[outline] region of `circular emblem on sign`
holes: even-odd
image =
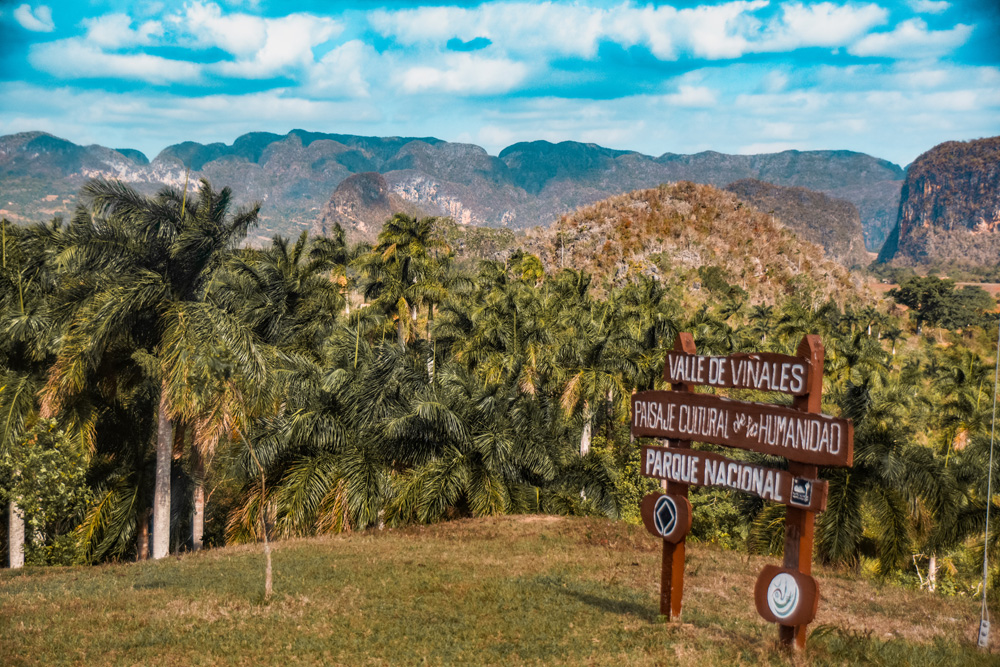
[[[766,599],[769,610],[780,620],[786,619],[796,612],[800,597],[799,587],[795,578],[786,572],[781,572],[772,579],[768,586]]]
[[[647,530],[656,537],[675,543],[683,540],[690,529],[691,523],[691,512],[689,500],[682,496],[657,493],[650,493],[642,499],[640,515]]]
[[[654,509],[654,524],[660,535],[668,535],[674,530],[677,520],[677,506],[669,495],[661,495],[657,500]]]

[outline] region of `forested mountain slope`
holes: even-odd
[[[811,294],[820,301],[833,297],[839,300],[859,289],[843,266],[825,258],[821,247],[803,240],[774,217],[740,201],[735,194],[706,185],[682,182],[612,197],[558,219],[551,227],[531,231],[525,249],[538,255],[549,272],[565,268],[590,271],[597,279],[620,285],[636,274],[647,274],[670,281],[684,281],[689,289],[715,288],[724,292],[727,285],[746,291],[752,301],[774,302],[779,296],[792,293]]]
[[[848,267],[865,266],[871,262],[864,248],[863,231],[857,208],[848,201],[837,199],[806,188],[778,186],[754,179],[743,179],[727,185],[726,190],[734,193],[743,201],[763,212],[771,213],[804,240],[821,245],[829,257]]]

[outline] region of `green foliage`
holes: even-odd
[[[730,284],[726,279],[725,273],[722,268],[716,265],[703,265],[698,268],[698,274],[701,279],[703,287],[719,297],[737,300],[745,300],[748,296],[747,292],[738,286]]]
[[[918,334],[925,322],[934,325],[953,330],[974,325],[982,326],[985,320],[985,313],[994,309],[997,303],[986,291],[977,286],[966,286],[956,291],[954,281],[931,276],[923,277],[918,276],[904,280],[898,287],[890,290],[889,295],[899,303],[911,308],[915,314]]]
[[[710,487],[701,487],[690,490],[689,497],[692,507],[693,520],[690,534],[695,539],[716,544],[727,549],[739,549],[746,545],[749,534],[749,527],[745,515],[734,498],[734,492]]]
[[[40,489],[21,488],[31,520],[29,562],[108,561],[142,555],[155,479],[154,436],[158,431],[162,395],[171,429],[174,549],[189,548],[195,493],[207,496],[206,545],[276,538],[422,525],[460,518],[532,513],[599,515],[637,524],[639,503],[658,483],[639,475],[638,444],[629,437],[629,402],[634,391],[663,389],[663,361],[678,332],[690,331],[701,353],[770,352],[793,354],[804,334],[820,334],[826,348],[823,410],[854,419],[855,467],[821,471],[830,484],[828,508],[816,518],[818,559],[892,581],[918,586],[914,557],[925,574],[932,554],[940,565],[938,591],[961,594],[975,588],[974,544],[983,534],[987,496],[983,483],[992,405],[992,330],[983,330],[984,293],[935,278],[906,277],[894,295],[924,322],[964,331],[916,337],[910,325],[871,303],[835,301],[841,274],[819,276],[817,258],[784,243],[752,275],[722,256],[687,266],[666,252],[655,271],[616,264],[654,233],[680,243],[695,230],[704,234],[732,201],[687,183],[653,190],[644,209],[620,199],[566,219],[563,231],[587,236],[622,210],[635,212],[634,229],[610,243],[603,275],[593,276],[582,261],[555,273],[545,247],[503,251],[504,238],[487,240],[492,259],[459,266],[452,251],[462,235],[441,220],[400,215],[387,222],[375,246],[347,244],[341,229],[328,238],[276,238],[262,248],[236,246],[256,217],[253,209],[229,213],[229,190],[167,191],[150,198],[115,183],[93,182],[72,222],[18,228],[5,224],[0,297],[0,449],[9,480],[29,475],[55,494],[44,508],[26,500]],[[692,488],[693,540],[765,554],[781,551],[784,509],[728,490]],[[770,219],[739,207],[727,243],[744,243],[749,228],[766,233]],[[677,202],[698,195],[691,218],[676,213]],[[775,400],[761,392],[730,391],[731,399]],[[695,298],[686,289],[695,270],[704,288]],[[64,483],[32,472],[42,468],[72,477]],[[987,547],[1000,565],[1000,541]]]
[[[34,564],[70,564],[80,562],[82,554],[76,535],[69,532],[94,497],[86,482],[89,456],[64,431],[59,430],[54,420],[39,420],[23,434],[23,439],[0,453],[0,505],[15,501],[23,513],[28,541],[27,562]]]

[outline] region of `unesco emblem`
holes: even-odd
[[[768,565],[763,568],[755,586],[755,605],[758,612],[765,620],[787,626],[798,626],[808,624],[815,617],[819,596],[818,588],[815,579],[794,569]]]
[[[786,572],[782,572],[773,578],[768,586],[767,593],[767,606],[777,619],[782,620],[789,618],[795,611],[798,605],[800,593],[796,579]]]
[[[677,521],[677,507],[673,500],[667,495],[661,495],[657,500],[654,509],[654,522],[657,532],[664,536],[669,535],[675,528]]]

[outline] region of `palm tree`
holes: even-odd
[[[47,367],[52,363],[58,331],[52,296],[58,281],[52,259],[62,227],[61,220],[18,228],[5,219],[0,222],[0,360],[0,454],[13,454],[14,450],[23,446],[39,416],[37,393],[43,383]],[[15,494],[8,498],[8,538],[10,567],[16,568],[24,565],[25,519]]]
[[[289,353],[308,354],[318,359],[319,347],[333,329],[337,315],[344,307],[346,300],[340,285],[328,279],[327,274],[346,258],[338,256],[328,239],[321,239],[311,245],[307,233],[303,232],[293,246],[282,236],[275,236],[270,247],[262,251],[248,248],[242,249],[232,255],[210,293],[210,297],[246,323],[260,339]]]
[[[627,415],[630,396],[640,379],[641,364],[637,341],[629,333],[626,319],[606,306],[600,318],[588,321],[571,336],[565,337],[557,357],[565,377],[561,399],[562,407],[570,414],[582,403],[582,429],[580,443],[580,455],[585,456],[589,452],[593,419],[596,413],[595,406],[607,400],[611,415]]]
[[[947,506],[947,487],[939,484],[941,466],[930,450],[913,443],[908,427],[911,422],[907,414],[911,395],[901,383],[893,382],[880,387],[881,382],[875,373],[856,384],[849,381],[840,399],[843,415],[853,420],[855,429],[854,466],[849,469],[835,469],[829,472],[830,485],[827,510],[817,517],[817,542],[819,555],[827,561],[851,562],[856,560],[867,533],[873,533],[880,572],[887,574],[909,558],[911,539],[911,510],[923,503],[938,511]],[[872,518],[866,527],[866,517]]]
[[[418,219],[399,212],[385,224],[379,235],[377,244],[371,252],[358,259],[358,267],[363,279],[362,286],[365,299],[385,312],[396,317],[398,342],[401,348],[405,348],[407,340],[413,338],[419,305],[423,298],[422,288],[432,272],[434,261],[433,250],[446,247],[435,231],[435,218]]]
[[[169,548],[171,459],[175,436],[175,421],[185,424],[193,418],[192,407],[196,402],[189,380],[201,371],[193,366],[206,343],[223,348],[229,357],[242,365],[246,373],[263,377],[263,362],[251,334],[237,319],[205,297],[213,278],[227,255],[257,221],[259,204],[244,208],[229,216],[232,195],[228,187],[217,193],[205,179],[194,196],[165,187],[155,198],[146,197],[118,181],[92,180],[80,192],[84,201],[68,231],[68,243],[58,259],[71,279],[87,286],[74,310],[43,394],[44,412],[55,415],[103,373],[122,380],[124,372],[159,386],[156,426],[156,468],[153,507],[153,559],[165,556]]]

